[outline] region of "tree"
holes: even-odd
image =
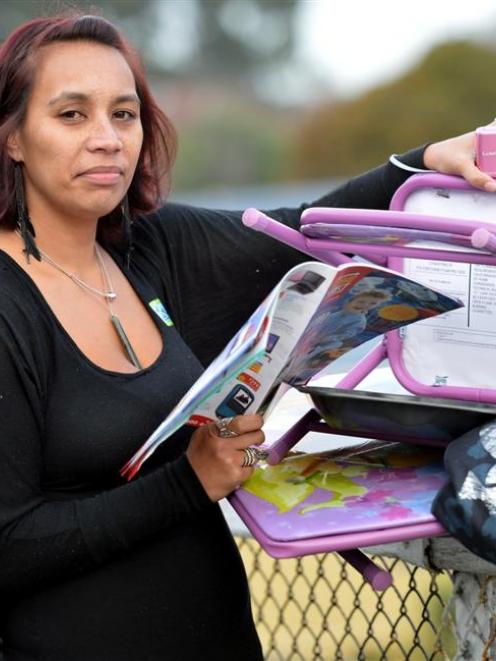
[[[390,155],[428,141],[434,141],[471,130],[492,120],[496,106],[496,88],[490,83],[496,70],[496,50],[491,47],[469,42],[451,42],[435,48],[420,64],[403,77],[390,84],[379,87],[356,99],[344,103],[323,105],[308,115],[298,132],[292,159],[292,176],[306,178],[339,175],[351,175],[372,167]]]
[[[15,27],[25,20],[36,16],[57,13],[62,9],[78,8],[87,13],[100,13],[120,26],[144,56],[145,61],[153,71],[222,80],[234,84],[252,79],[270,67],[285,64],[292,55],[294,48],[294,16],[299,0],[178,0],[99,0],[95,3],[90,0],[75,0],[63,3],[54,3],[41,0],[2,0],[0,34],[0,41]]]

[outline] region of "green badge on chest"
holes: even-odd
[[[174,326],[173,322],[165,307],[159,298],[157,298],[150,301],[148,305],[160,318],[167,326]]]

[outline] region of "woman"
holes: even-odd
[[[121,467],[160,422],[249,313],[288,268],[304,258],[299,253],[242,227],[238,213],[202,210],[171,204],[138,219],[130,233],[129,218],[151,211],[158,203],[161,176],[167,173],[173,148],[172,129],[152,99],[137,59],[114,27],[99,17],[75,16],[37,19],[18,28],[0,49],[0,582],[1,604],[0,628],[5,660],[100,661],[182,660],[251,661],[263,658],[251,616],[247,583],[237,550],[216,503],[252,473],[243,449],[264,440],[258,415],[235,417],[224,431],[213,425],[196,430],[180,429],[145,465],[137,479],[127,484],[118,476]],[[353,181],[318,201],[319,205],[383,207],[410,172],[389,164]],[[471,134],[409,153],[401,160],[408,165],[462,173],[474,183],[494,190],[494,183],[471,163]],[[301,210],[279,209],[271,214],[296,226]]]

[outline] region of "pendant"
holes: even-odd
[[[111,314],[110,318],[113,325],[115,329],[123,347],[129,359],[134,366],[141,370],[144,369],[140,362],[135,352],[125,331],[119,318],[115,315]]]

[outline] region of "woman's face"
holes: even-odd
[[[24,123],[9,141],[9,152],[12,159],[23,162],[28,210],[35,224],[37,217],[46,221],[55,216],[64,219],[94,219],[105,215],[118,206],[131,182],[140,153],[143,136],[140,114],[140,104],[136,92],[134,77],[125,59],[116,49],[95,43],[82,41],[56,43],[42,48],[37,54],[36,73]]]

